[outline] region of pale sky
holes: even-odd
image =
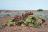
[[[13,10],[26,10],[39,9],[46,9],[44,10],[48,9],[48,0],[0,0],[0,9]]]

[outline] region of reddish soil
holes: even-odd
[[[23,26],[15,26],[9,27],[7,26],[1,30],[0,31],[1,32],[48,32],[48,20],[46,20],[46,21],[42,26],[44,27],[40,28],[35,28],[29,27],[25,26],[27,27]],[[9,21],[7,20],[11,18],[9,17],[5,17],[0,19],[0,23],[6,24],[5,23],[7,22],[5,21]]]

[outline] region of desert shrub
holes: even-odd
[[[40,17],[29,15],[31,16],[28,16],[24,22],[24,24],[32,27],[40,27],[43,21],[42,20]]]
[[[39,9],[36,11],[43,11],[43,9]]]
[[[16,24],[20,26],[21,26],[21,24],[25,25],[26,26],[37,27],[41,27],[41,24],[45,22],[45,21],[41,19],[43,19],[42,16],[34,15],[31,14],[33,13],[29,14],[28,13],[22,16],[23,17],[18,16],[14,16],[16,17],[12,20],[9,20],[8,22],[8,26]],[[24,17],[23,18],[23,19],[20,18]],[[27,15],[27,16],[26,17],[26,15]]]
[[[7,26],[13,26],[15,24],[14,20],[13,22],[11,18],[7,23]]]
[[[6,27],[2,24],[0,24],[0,29],[2,29]]]
[[[10,14],[6,14],[6,16],[10,16]]]

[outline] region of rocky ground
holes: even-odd
[[[48,19],[47,19],[44,24],[43,24],[41,28],[34,28],[26,26],[18,26],[16,25],[11,27],[7,26],[2,29],[0,29],[0,32],[48,32]],[[0,23],[4,24],[12,17],[2,17],[4,18],[0,18]],[[47,11],[47,13],[48,13],[48,12]]]
[[[48,20],[46,20],[46,21],[42,26],[44,27],[40,28],[35,28],[24,26],[11,26],[13,27],[6,26],[5,28],[1,29],[0,28],[0,32],[48,32]],[[0,21],[0,23],[4,23],[2,24],[6,23],[6,22],[9,18],[10,17],[5,17],[0,19],[3,19],[1,20]]]
[[[27,27],[18,26],[14,26],[12,27],[6,27],[0,31],[1,32],[48,32],[48,28],[39,28],[41,29],[37,28]]]

